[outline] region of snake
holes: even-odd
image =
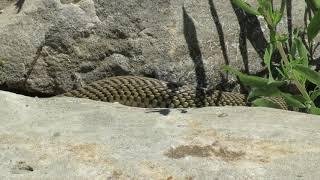
[[[145,108],[197,108],[211,106],[251,106],[251,102],[247,101],[247,95],[235,92],[230,92],[213,89],[199,88],[188,85],[173,82],[169,82],[147,77],[137,76],[132,76],[117,76],[106,78],[92,82],[80,88],[65,93],[61,96],[84,98],[98,101],[111,102],[117,102],[124,105],[129,106]],[[285,102],[274,97],[269,100],[279,104],[282,109],[287,109]]]

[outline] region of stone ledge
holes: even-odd
[[[111,178],[120,179],[230,179],[312,179],[320,176],[319,166],[320,162],[320,117],[312,115],[265,108],[233,107],[211,107],[195,109],[147,109],[128,107],[115,103],[98,102],[84,99],[66,98],[62,97],[44,99],[27,97],[7,92],[0,91],[0,152],[0,179],[12,178],[63,179],[90,179],[94,178],[101,179]]]

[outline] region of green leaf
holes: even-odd
[[[288,55],[295,56],[297,51],[296,43],[293,39],[292,45],[290,50],[290,54]]]
[[[286,35],[276,35],[276,40],[280,42],[284,43],[288,40],[288,36]]]
[[[257,0],[260,6],[263,6],[265,2],[265,0]]]
[[[276,69],[279,74],[280,74],[282,78],[287,78],[287,77],[278,67],[274,68]]]
[[[302,96],[294,96],[290,94],[286,93],[281,93],[281,95],[284,99],[288,105],[289,106],[296,108],[306,108],[306,106],[302,103],[305,101]]]
[[[320,9],[320,0],[311,0],[313,5],[316,9]]]
[[[271,82],[267,79],[261,77],[249,75],[247,75],[229,66],[224,66],[224,68],[223,69],[232,73],[238,76],[240,80],[242,83],[251,87],[255,87],[260,88],[269,86],[272,87],[278,87],[285,84],[287,82],[283,81],[273,81]]]
[[[302,65],[301,65],[298,64],[293,66],[293,69],[300,74],[306,77],[309,81],[318,86],[320,85],[320,73],[316,72],[316,71]]]
[[[253,106],[266,107],[281,109],[283,108],[277,103],[272,101],[273,100],[262,98],[258,98],[260,99],[257,99],[253,101],[252,102]]]
[[[258,88],[253,88],[250,92],[248,96],[248,99],[252,99],[251,98],[264,96],[266,97],[275,96],[279,96],[281,95],[281,91],[276,87],[272,87],[268,86],[270,87]]]
[[[318,115],[320,115],[320,108],[316,107],[311,107],[310,109],[310,113]]]
[[[250,14],[255,15],[260,15],[260,13],[256,10],[254,9],[248,4],[242,0],[232,0],[232,2],[238,6],[239,7],[240,7],[245,11]]]
[[[301,63],[307,67],[308,65],[308,51],[302,41],[300,37],[295,39],[295,43],[297,47],[298,52],[301,59]]]
[[[279,22],[281,21],[283,13],[282,15],[280,11],[274,11],[273,14],[273,24],[274,28],[277,24],[278,25]]]
[[[264,78],[254,76],[250,76],[243,73],[229,66],[225,66],[224,69],[225,70],[230,72],[236,75],[240,78],[241,82],[252,87],[259,87],[266,86],[268,84],[268,80]]]
[[[316,36],[319,32],[320,28],[320,10],[318,10],[313,17],[310,22],[307,28],[307,33],[309,41],[312,41]]]
[[[317,88],[313,91],[311,91],[310,96],[310,97],[312,101],[316,100],[316,98],[320,96],[320,89],[318,88]]]
[[[259,13],[264,16],[265,14],[264,9],[260,7],[258,9],[258,13]]]
[[[264,62],[267,66],[269,74],[269,80],[270,82],[274,80],[273,76],[272,75],[271,66],[271,62],[272,54],[274,50],[273,46],[271,45],[273,44],[270,44],[265,51],[264,58]]]
[[[292,46],[290,50],[290,54],[294,57],[296,56],[297,50],[297,39],[299,38],[299,34],[301,33],[300,29],[296,28],[294,28],[293,33],[293,39]]]

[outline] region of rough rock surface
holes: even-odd
[[[314,179],[320,176],[320,117],[299,113],[263,108],[233,107],[207,107],[209,108],[171,110],[165,109],[146,109],[129,107],[118,104],[103,103],[84,99],[65,98],[54,98],[44,99],[27,97],[7,92],[0,91],[0,179],[94,179],[232,179]]]
[[[213,2],[212,6],[217,12],[225,40],[230,65],[239,68],[244,67],[238,46],[239,24],[229,1],[178,0],[172,1],[164,0],[27,0],[18,15],[13,0],[0,4],[4,9],[0,16],[0,88],[12,91],[15,89],[24,93],[43,93],[49,95],[61,93],[80,86],[85,83],[108,76],[130,74],[148,75],[163,80],[196,84],[196,81],[208,81],[209,85],[216,85],[221,81],[220,67],[226,63],[221,52],[218,31],[211,14],[209,2]],[[293,0],[293,22],[299,26],[302,24],[304,5],[304,1]],[[249,68],[254,72],[260,69],[261,61],[252,47],[248,44]],[[197,79],[196,74],[200,76],[205,74],[207,78]],[[8,7],[7,2],[12,2]],[[264,25],[262,30],[267,30]]]

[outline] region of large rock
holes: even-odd
[[[320,175],[320,117],[306,114],[263,108],[233,107],[213,107],[194,109],[146,109],[129,107],[118,104],[99,102],[84,99],[64,98],[52,98],[46,99],[32,98],[0,91],[0,179],[7,179],[140,179],[291,179],[317,179]]]
[[[42,93],[46,95],[58,94],[80,86],[85,83],[108,76],[128,74],[136,74],[150,76],[165,80],[202,85],[207,81],[211,85],[216,85],[221,82],[220,67],[227,63],[221,51],[219,31],[215,23],[219,20],[224,37],[230,65],[239,68],[244,68],[239,49],[239,22],[229,1],[219,1],[177,0],[173,1],[163,0],[103,0],[26,0],[20,13],[18,13],[12,0],[10,7],[5,3],[0,4],[5,7],[0,17],[0,89],[15,90],[24,93]],[[253,73],[261,69],[261,60],[248,42],[248,50],[249,68]],[[303,20],[304,1],[294,0],[294,24],[301,25]],[[213,18],[212,14],[216,14],[220,19]],[[264,25],[262,30],[268,32]]]

